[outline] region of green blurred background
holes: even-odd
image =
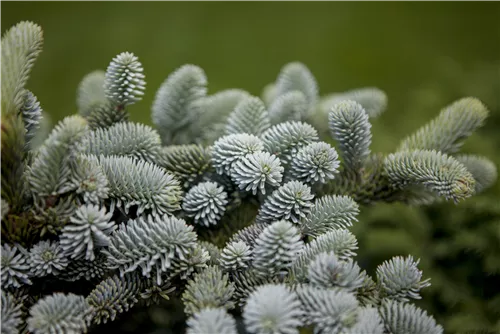
[[[492,110],[488,123],[467,141],[463,151],[487,156],[500,166],[500,2],[170,2],[1,2],[2,33],[20,20],[31,20],[41,25],[45,33],[44,51],[37,61],[28,84],[54,122],[76,111],[75,95],[78,83],[85,74],[96,69],[105,69],[112,58],[122,51],[130,51],[138,56],[145,69],[147,88],[143,101],[130,108],[132,120],[151,124],[150,109],[155,92],[167,75],[183,64],[190,63],[202,66],[208,77],[210,93],[229,88],[241,88],[259,96],[264,86],[275,80],[281,67],[289,61],[301,61],[309,67],[318,81],[321,95],[367,86],[375,86],[385,91],[390,99],[387,111],[373,123],[373,151],[394,151],[400,139],[434,117],[442,107],[461,97],[476,96]],[[410,208],[402,205],[384,204],[364,209],[359,224],[354,228],[360,243],[360,260],[371,268],[390,256],[410,253],[422,259],[422,268],[433,284],[420,304],[432,313],[450,332],[481,329],[500,331],[500,188],[499,183],[485,193],[456,206],[450,203],[426,208]]]

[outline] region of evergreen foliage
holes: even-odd
[[[2,97],[2,113],[17,113],[21,108],[24,102],[25,96],[25,86],[29,78],[30,73],[39,54],[41,53],[43,44],[43,33],[41,27],[32,22],[22,21],[6,32],[2,37],[2,63],[1,67],[2,87],[1,93]]]
[[[220,257],[220,264],[223,269],[230,271],[243,270],[247,268],[252,259],[252,251],[250,247],[242,241],[234,242],[227,245],[222,251]]]
[[[334,179],[340,164],[338,160],[338,155],[335,149],[328,144],[323,142],[318,142],[307,145],[299,150],[291,165],[290,172],[292,178],[312,185],[318,182],[325,183],[329,180]]]
[[[31,68],[41,49],[42,32],[36,24],[21,21],[2,37],[2,243],[1,266],[2,292],[2,333],[16,333],[25,329],[32,333],[71,333],[92,332],[105,323],[125,324],[129,321],[149,321],[148,307],[172,311],[165,325],[191,333],[323,333],[442,333],[444,329],[427,311],[412,304],[432,288],[429,278],[423,279],[421,266],[411,255],[380,259],[358,258],[358,235],[383,248],[384,242],[374,242],[380,229],[364,237],[357,221],[362,205],[380,202],[451,205],[486,190],[496,182],[497,170],[494,163],[482,156],[458,152],[464,139],[482,125],[489,112],[476,98],[464,98],[446,107],[436,119],[404,140],[394,154],[371,153],[372,134],[370,120],[375,120],[388,105],[385,93],[372,87],[319,97],[317,80],[303,63],[294,62],[283,66],[275,83],[267,87],[262,100],[240,89],[229,89],[207,96],[207,78],[202,68],[187,64],[170,74],[157,91],[151,114],[155,128],[129,121],[128,105],[141,101],[146,86],[142,65],[134,54],[125,51],[114,58],[105,72],[95,71],[84,77],[77,90],[78,115],[69,116],[57,124],[41,144],[35,142],[44,117],[37,98],[25,88]],[[479,265],[498,274],[498,251],[484,248],[497,235],[496,205],[485,201],[487,233],[479,234],[474,224],[446,225],[433,234],[440,235],[453,231],[454,252],[462,257],[464,248],[487,254]],[[441,291],[430,296],[454,299],[440,276],[428,275]],[[136,311],[144,317],[126,319],[125,313]],[[375,279],[367,274],[375,264]],[[422,257],[422,267],[429,266],[429,260]],[[436,247],[436,257],[443,255]],[[316,128],[318,119],[324,126]]]
[[[435,150],[447,154],[455,153],[461,148],[464,139],[470,136],[474,130],[483,125],[489,113],[485,106],[477,99],[468,97],[459,100],[444,108],[437,117],[412,135],[402,141],[399,150]]]
[[[393,300],[390,300],[383,303],[381,307],[380,313],[384,321],[387,332],[391,333],[408,333],[412,334],[423,333],[436,334],[443,333],[443,329],[440,325],[436,324],[435,320],[424,311],[411,304],[406,303]]]
[[[385,294],[390,296],[395,299],[406,301],[408,298],[420,299],[419,290],[426,287],[430,286],[429,279],[421,281],[422,273],[417,267],[419,260],[415,261],[411,256],[407,258],[396,257],[380,265],[377,269],[377,275],[379,283],[384,291]]]
[[[83,257],[90,262],[95,259],[94,249],[100,247],[104,247],[109,245],[110,240],[109,236],[115,228],[114,222],[110,221],[112,214],[106,212],[105,208],[100,209],[94,205],[88,205],[79,207],[70,219],[70,223],[63,227],[60,239],[63,250],[67,254],[72,258],[79,258]]]
[[[258,276],[274,276],[287,270],[291,265],[294,258],[299,254],[303,247],[303,243],[300,239],[299,231],[289,222],[284,220],[280,220],[271,224],[261,233],[255,243],[253,265]]]
[[[266,194],[266,188],[275,188],[280,185],[283,177],[284,168],[281,165],[279,158],[267,152],[257,152],[253,153],[250,153],[236,162],[230,172],[233,180],[237,184],[241,190],[250,191],[255,195],[258,191],[263,194]]]
[[[162,281],[161,274],[169,269],[176,258],[183,259],[191,252],[195,249],[197,238],[192,226],[188,226],[184,220],[171,216],[157,216],[149,215],[146,217],[139,217],[134,220],[130,220],[125,224],[120,225],[116,232],[111,236],[109,246],[106,252],[108,259],[109,265],[111,269],[119,269],[122,276],[126,273],[135,271],[139,267],[143,276],[149,277],[152,271],[157,275],[158,285]]]
[[[182,192],[178,181],[174,176],[158,166],[143,160],[137,160],[127,157],[111,156],[107,157],[100,155],[99,162],[103,169],[109,183],[109,196],[112,201],[112,207],[124,208],[126,212],[133,206],[137,206],[137,213],[140,214],[148,210],[155,214],[170,214],[180,209],[181,195]]]
[[[292,62],[285,65],[281,70],[275,84],[275,96],[279,97],[291,91],[298,91],[302,92],[306,99],[308,107],[308,109],[314,106],[318,98],[318,86],[315,78],[308,68],[303,64],[299,62]]]
[[[300,148],[317,141],[319,138],[316,130],[310,125],[304,122],[290,121],[280,123],[271,127],[263,133],[261,137],[266,151],[276,155],[280,158],[282,162],[287,164],[290,163],[292,159]]]
[[[64,250],[58,241],[40,241],[30,249],[29,256],[30,271],[33,276],[38,277],[43,277],[51,274],[53,275],[57,275],[66,268],[70,260],[65,254]]]
[[[306,118],[309,106],[306,98],[304,94],[300,91],[296,90],[285,93],[275,99],[269,107],[269,115],[271,124],[278,124],[287,120],[300,121]]]
[[[213,166],[219,174],[224,174],[222,173],[230,174],[233,165],[238,161],[244,158],[247,154],[263,151],[263,143],[259,138],[250,134],[242,133],[240,134],[233,134],[222,137],[215,142],[212,149],[212,160]]]
[[[25,140],[26,145],[28,150],[31,146],[36,147],[33,141],[36,136],[41,124],[42,114],[43,111],[36,97],[31,91],[26,91],[23,104],[21,108],[22,118],[23,118],[26,131]]]
[[[29,268],[28,255],[26,251],[19,246],[12,246],[6,243],[7,244],[2,245],[1,258],[1,279],[3,288],[7,288],[11,287],[18,288],[24,284],[27,285],[33,284],[29,278],[30,274]]]
[[[49,295],[39,300],[30,310],[30,315],[27,321],[28,328],[30,332],[39,334],[46,333],[66,333],[71,332],[75,333],[86,332],[90,317],[89,308],[83,296],[72,294],[54,293],[53,295]]]
[[[142,65],[134,54],[127,52],[123,52],[115,57],[108,66],[105,77],[104,86],[105,93],[109,100],[121,108],[141,100],[145,89],[145,84]]]
[[[19,333],[19,327],[22,322],[22,312],[21,310],[22,304],[17,302],[12,294],[3,291],[2,289],[1,294],[1,317],[2,321],[1,328],[2,333],[9,334]]]
[[[302,233],[313,236],[319,236],[333,229],[344,229],[350,227],[357,220],[357,216],[359,213],[359,206],[350,196],[326,195],[315,199],[314,204],[309,213],[300,222]]]
[[[302,325],[301,317],[302,313],[301,305],[295,293],[284,285],[263,285],[259,287],[249,297],[243,311],[243,316],[246,327],[251,333],[259,333],[268,334],[275,333],[279,334],[290,333],[299,333],[298,327]]]
[[[197,142],[206,145],[212,145],[219,137],[223,136],[226,132],[227,121],[229,116],[234,110],[237,105],[244,99],[250,97],[249,93],[240,89],[227,89],[205,97],[196,100],[196,107],[200,112],[197,119],[193,122],[193,136]]]
[[[262,206],[256,219],[256,222],[261,223],[268,223],[282,219],[289,220],[297,224],[301,218],[305,217],[310,212],[314,196],[311,192],[311,188],[299,181],[290,181],[273,192],[265,201]]]
[[[219,333],[222,334],[237,334],[236,323],[233,317],[222,308],[206,308],[195,314],[187,320],[187,324],[188,328],[186,334],[192,334]]]
[[[159,135],[151,127],[140,124],[129,122],[119,122],[107,128],[99,128],[92,131],[84,138],[82,145],[83,147],[82,152],[88,154],[110,156],[128,156],[154,163],[157,161],[161,143]]]
[[[359,266],[350,259],[346,261],[339,261],[333,252],[328,253],[321,253],[315,257],[314,261],[310,265],[308,271],[308,278],[311,285],[326,288],[341,287],[344,289],[351,291],[361,287],[363,283],[363,279],[361,275]]]
[[[210,149],[204,147],[196,144],[190,144],[188,145],[174,145],[161,147],[156,163],[175,175],[178,180],[181,181],[182,188],[188,189],[199,181],[206,172],[208,172],[211,165],[211,160]]]
[[[156,94],[152,107],[152,119],[160,134],[163,145],[182,144],[187,144],[186,132],[188,132],[192,123],[198,114],[198,109],[195,102],[206,95],[206,91],[207,79],[205,73],[200,67],[193,65],[184,65],[169,76],[161,85]]]
[[[350,100],[342,101],[334,105],[329,115],[329,123],[333,138],[339,143],[339,149],[346,168],[356,173],[362,168],[370,152],[371,136],[371,125],[369,121],[368,115],[360,104]]]
[[[226,134],[231,134],[246,133],[260,136],[270,125],[269,115],[262,101],[256,97],[243,98],[236,106],[234,110],[228,117],[226,129]]]
[[[429,190],[438,194],[446,199],[451,199],[457,202],[462,199],[469,197],[474,193],[475,187],[475,179],[465,166],[452,157],[437,151],[427,151],[418,150],[414,151],[405,151],[391,154],[386,158],[385,165],[385,170],[391,183],[395,187],[404,187],[408,185],[420,185],[425,187]]]
[[[332,107],[342,101],[354,101],[361,105],[370,118],[376,118],[386,110],[387,106],[387,96],[383,91],[375,87],[366,87],[364,88],[356,89],[340,93],[335,93],[322,97],[318,104],[321,112],[328,114]]]
[[[115,320],[116,316],[121,313],[126,312],[134,305],[138,302],[137,296],[141,288],[140,282],[134,274],[122,276],[114,275],[109,277],[99,283],[89,294],[86,298],[86,302],[92,307],[91,312],[92,322],[96,324],[106,323]]]
[[[81,81],[78,87],[77,92],[77,100],[76,102],[79,113],[84,117],[89,115],[94,107],[102,105],[107,102],[107,98],[104,89],[105,77],[106,73],[101,70],[96,70],[84,76]]]
[[[220,268],[216,266],[209,266],[208,268],[196,274],[192,280],[187,284],[186,289],[182,296],[185,307],[185,314],[193,314],[207,308],[224,308],[227,310],[234,308],[234,303],[230,300],[234,292],[234,285],[230,282],[227,274],[223,274]]]
[[[221,186],[214,182],[203,182],[191,188],[184,198],[183,206],[182,207],[188,217],[193,217],[196,224],[205,225],[205,226],[216,225],[223,215],[228,202],[227,198],[227,194]]]

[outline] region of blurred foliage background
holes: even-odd
[[[488,123],[467,141],[463,151],[487,156],[500,166],[500,2],[351,2],[1,2],[1,34],[18,21],[31,20],[41,25],[45,34],[44,51],[36,63],[28,87],[35,93],[54,124],[65,116],[76,112],[75,95],[78,83],[85,74],[96,69],[105,69],[111,59],[122,51],[134,52],[144,65],[147,85],[144,100],[130,108],[132,120],[150,124],[150,109],[156,90],[168,74],[183,64],[192,63],[201,66],[208,76],[210,93],[229,88],[242,88],[258,96],[266,84],[275,80],[281,67],[289,61],[301,61],[309,67],[318,81],[321,95],[374,85],[385,91],[390,99],[387,111],[373,123],[373,151],[392,152],[402,138],[436,116],[440,109],[460,97],[474,96],[482,100],[492,111]],[[435,316],[450,333],[471,330],[500,331],[500,198],[500,185],[495,186],[483,194],[457,205],[446,203],[424,208],[413,208],[401,205],[385,204],[363,209],[359,224],[354,227],[360,246],[359,259],[369,270],[390,256],[411,254],[421,258],[421,267],[434,285],[424,293],[421,305]],[[168,327],[162,309],[155,308],[135,314],[138,319],[150,318],[148,329]],[[132,329],[122,321],[120,331],[125,332]]]

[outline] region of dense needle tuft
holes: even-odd
[[[378,281],[385,293],[387,295],[391,298],[405,301],[409,298],[416,299],[420,299],[421,297],[419,293],[421,289],[430,286],[430,279],[422,280],[422,272],[417,267],[419,260],[415,261],[411,256],[405,258],[398,256],[386,261],[377,268],[377,275]]]
[[[106,96],[118,106],[124,106],[129,105],[141,100],[144,93],[146,83],[144,80],[143,68],[137,57],[133,53],[127,52],[123,52],[113,58],[106,71],[104,86]]]
[[[271,224],[261,233],[256,241],[253,251],[254,258],[252,263],[255,269],[256,275],[264,277],[277,275],[285,273],[292,264],[293,261],[305,245],[301,240],[299,231],[294,225],[289,222],[284,220],[280,220]]]
[[[83,296],[72,294],[55,293],[55,294],[46,296],[38,301],[30,310],[30,314],[27,321],[28,329],[31,333],[37,334],[54,333],[81,333],[87,331],[90,320],[90,309]]]
[[[291,165],[291,178],[295,180],[301,181],[309,184],[313,184],[318,182],[325,183],[330,180],[334,179],[340,164],[336,150],[328,144],[324,142],[316,142],[308,145],[300,149],[294,158]]]
[[[237,334],[236,322],[232,316],[223,308],[206,308],[196,313],[186,321],[188,328],[185,334],[204,334],[208,333],[227,334]]]
[[[92,262],[95,258],[94,248],[109,246],[110,240],[109,235],[115,230],[115,223],[111,221],[112,213],[107,213],[105,208],[100,208],[95,205],[84,205],[77,209],[73,216],[70,219],[70,223],[63,228],[60,240],[61,246],[67,255],[73,259],[77,259],[82,257]]]
[[[261,208],[256,219],[257,223],[267,223],[282,219],[289,220],[296,224],[309,213],[313,205],[312,201],[314,197],[309,187],[301,182],[297,181],[290,181],[276,190],[266,199]]]
[[[301,304],[294,292],[284,285],[274,285],[269,284],[258,287],[249,297],[243,310],[243,319],[247,329],[252,333],[273,334],[299,334],[299,328],[302,324],[301,318],[302,314]]]
[[[213,166],[219,174],[230,174],[232,167],[235,163],[243,158],[248,154],[263,151],[264,147],[263,142],[257,137],[253,135],[244,133],[234,134],[221,137],[214,144],[212,150],[212,160]]]
[[[241,190],[250,191],[255,195],[259,190],[261,194],[266,194],[266,188],[271,189],[278,187],[282,180],[284,170],[279,159],[275,156],[267,152],[256,152],[247,155],[236,162],[231,170],[231,175],[234,182],[238,185]]]
[[[1,256],[1,280],[3,288],[18,288],[25,284],[31,285],[32,283],[29,277],[30,272],[29,259],[27,252],[20,246],[12,246],[6,243],[2,245]]]
[[[184,198],[182,207],[188,216],[194,218],[194,223],[201,225],[208,226],[217,224],[225,212],[227,203],[228,203],[227,194],[222,186],[214,182],[203,182],[191,188]]]
[[[247,268],[252,259],[252,251],[250,247],[246,243],[242,241],[238,241],[229,243],[222,251],[220,257],[220,264],[225,270],[234,271]]]
[[[58,241],[40,241],[31,248],[29,255],[29,261],[32,274],[37,277],[43,277],[51,274],[53,275],[57,275],[66,268],[69,262],[69,258],[65,254],[64,250]]]

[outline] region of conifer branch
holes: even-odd
[[[145,84],[142,65],[134,54],[129,52],[123,52],[113,58],[106,71],[104,85],[105,96],[119,109],[123,109],[125,106],[133,104],[141,100],[144,93],[146,82]]]
[[[359,103],[350,100],[340,102],[333,106],[329,114],[329,125],[332,136],[339,144],[339,151],[344,163],[344,168],[349,171],[359,174],[365,163],[370,153],[371,137],[371,125],[369,121],[367,113]]]
[[[319,107],[323,114],[328,114],[332,107],[342,101],[354,101],[361,105],[370,118],[374,119],[384,112],[387,107],[387,96],[385,92],[375,87],[364,87],[366,88],[355,89],[340,93],[334,93],[321,98],[319,102]]]
[[[174,174],[176,178],[180,181],[183,188],[187,189],[196,184],[211,167],[211,153],[210,149],[196,144],[191,144],[189,145],[172,145],[161,148],[156,163],[170,172]]]
[[[480,193],[494,185],[497,180],[498,176],[497,167],[488,159],[484,157],[473,155],[462,154],[455,157],[457,161],[465,166],[467,170],[471,173],[475,180],[475,194]]]
[[[155,216],[149,215],[146,217],[139,217],[134,220],[130,220],[126,223],[120,225],[116,232],[111,235],[109,247],[104,252],[108,257],[108,261],[110,269],[119,269],[121,276],[139,269],[143,276],[150,277],[152,273],[156,275],[157,282],[161,285],[162,279],[161,274],[166,272],[171,268],[173,260],[180,259],[185,259],[196,247],[197,236],[192,227],[187,225],[184,220],[176,218],[172,216]]]
[[[273,333],[281,334],[290,333],[298,333],[298,327],[302,325],[301,317],[302,313],[301,305],[295,293],[284,285],[262,285],[255,290],[249,297],[243,311],[243,317],[246,327],[250,332],[257,333],[264,333],[268,334]]]
[[[205,73],[200,67],[193,65],[184,65],[168,76],[157,91],[152,107],[152,120],[157,129],[160,134],[163,145],[180,144],[187,144],[186,139],[179,136],[182,131],[187,129],[197,116],[197,108],[195,101],[206,96],[206,91],[207,79]]]
[[[42,50],[43,42],[43,33],[41,27],[32,22],[26,21],[22,21],[7,31],[2,37],[2,53],[1,78],[2,114],[18,113],[24,103],[26,91],[25,87],[35,62]]]
[[[303,93],[306,98],[308,109],[312,108],[315,104],[318,98],[318,86],[315,78],[308,68],[303,64],[299,62],[292,62],[285,65],[281,70],[276,82],[275,94],[278,97],[290,91],[299,91]]]
[[[78,333],[87,331],[90,319],[90,309],[83,296],[72,294],[55,293],[47,296],[39,300],[30,310],[30,316],[27,321],[29,331],[34,334],[55,333]]]
[[[443,153],[435,151],[415,150],[417,151],[404,151],[392,154],[387,157],[384,163],[384,171],[393,187],[402,189],[409,185],[422,185],[427,189],[448,200],[452,200],[457,202],[471,196],[474,192],[475,185],[475,181],[471,173],[460,163],[454,158]]]
[[[123,208],[126,212],[133,206],[137,206],[137,215],[150,210],[152,214],[171,214],[180,209],[180,203],[182,198],[180,185],[178,180],[174,176],[163,169],[148,162],[128,157],[123,157],[111,156],[107,157],[100,155],[99,161],[108,180],[109,184],[109,197],[112,201],[113,207]]]
[[[197,142],[206,145],[210,145],[226,133],[227,119],[241,101],[251,96],[248,92],[240,89],[227,89],[199,99],[194,102],[200,113],[198,118],[194,120],[193,129],[193,136],[197,137]]]
[[[244,133],[252,134],[259,137],[263,132],[269,128],[270,124],[269,114],[265,107],[263,102],[258,97],[248,97],[241,100],[236,106],[233,112],[229,116],[227,121],[226,130],[226,135]]]
[[[186,321],[188,328],[186,334],[203,334],[207,333],[230,334],[237,334],[236,322],[232,316],[223,308],[206,308],[196,313]]]
[[[333,229],[344,229],[352,226],[353,222],[357,221],[356,217],[359,213],[359,205],[351,198],[347,196],[327,195],[314,200],[314,205],[311,209],[310,213],[304,218],[300,222],[302,233],[316,237],[321,235]]]
[[[309,106],[305,95],[300,91],[290,91],[280,96],[275,99],[269,107],[269,115],[271,124],[275,125],[289,120],[294,121],[303,121],[307,115]]]
[[[80,115],[86,117],[90,115],[92,109],[98,106],[104,105],[109,101],[105,93],[104,87],[105,83],[105,77],[106,73],[101,70],[96,70],[85,75],[82,79],[78,87],[76,104]]]
[[[201,272],[196,274],[192,280],[190,280],[182,297],[185,307],[185,313],[191,315],[207,308],[223,308],[227,310],[234,308],[234,303],[230,300],[234,292],[234,286],[229,280],[227,274],[223,274],[221,270],[216,266],[210,266]]]
[[[98,128],[91,132],[83,139],[82,146],[82,152],[88,154],[110,156],[128,156],[154,163],[157,161],[160,149],[161,143],[160,137],[157,132],[148,126],[136,123],[128,122],[119,122],[107,128]]]
[[[468,97],[456,101],[443,109],[437,117],[414,133],[403,140],[399,147],[398,151],[429,150],[434,150],[442,152],[444,154],[450,154],[458,152],[462,145],[464,140],[471,135],[473,131],[482,126],[489,113],[488,109],[478,100],[474,98]]]
[[[277,155],[284,164],[289,164],[292,160],[293,156],[297,153],[300,148],[308,145],[319,140],[318,133],[311,125],[302,122],[288,121],[273,126],[264,132],[261,137],[265,150],[272,154]]]
[[[346,229],[335,229],[321,235],[306,245],[294,260],[291,267],[292,278],[298,282],[306,282],[310,264],[320,253],[327,252],[332,252],[341,260],[347,260],[355,256],[358,248],[357,241],[354,235]]]

